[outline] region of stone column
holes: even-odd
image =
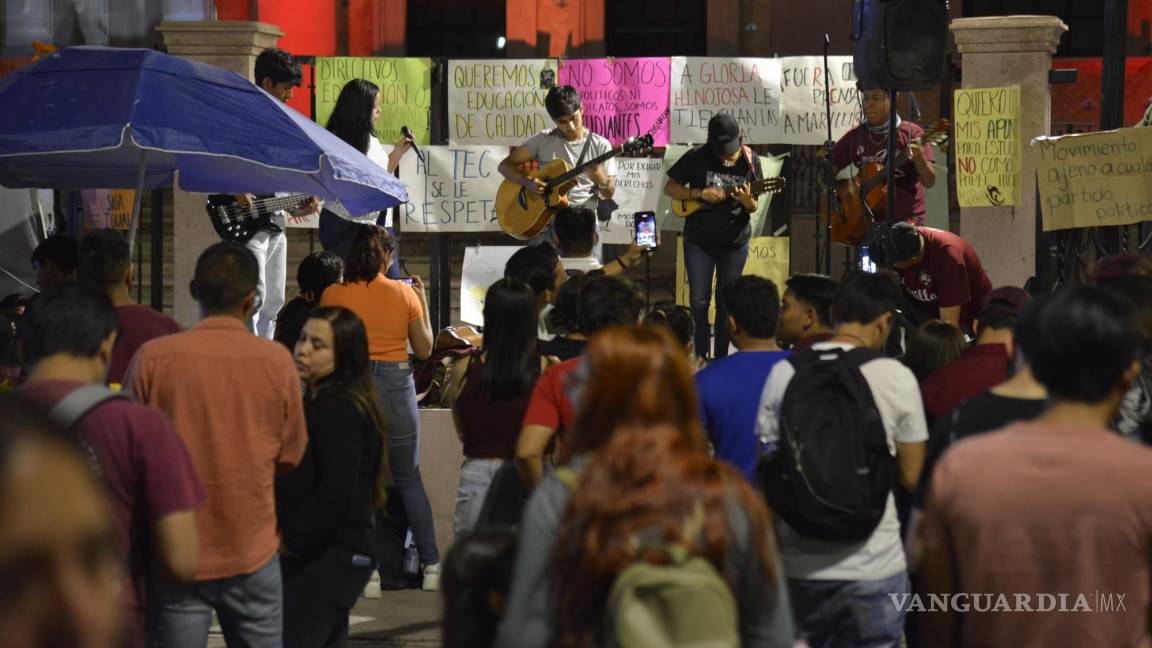
[[[266,48],[275,47],[278,39],[284,34],[276,26],[257,22],[208,21],[204,22],[163,22],[157,29],[162,35],[169,54],[230,69],[252,81],[255,58]],[[187,328],[199,320],[198,306],[190,295],[188,287],[193,276],[196,260],[204,249],[220,240],[212,227],[204,208],[206,195],[186,192],[176,188],[174,192],[173,265],[174,318]]]
[[[976,88],[1021,85],[1020,126],[1021,145],[1020,194],[1016,207],[961,208],[960,235],[973,245],[994,285],[1022,285],[1035,271],[1035,238],[1036,216],[1035,178],[1036,160],[1029,142],[1035,137],[1049,134],[1051,125],[1049,73],[1052,57],[1067,26],[1056,16],[1005,16],[955,19],[951,24],[962,67],[962,88]]]

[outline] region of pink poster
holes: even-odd
[[[668,115],[671,74],[669,58],[610,58],[606,59],[565,59],[560,66],[558,83],[562,85],[571,85],[580,90],[583,108],[583,122],[586,127],[610,140],[613,145],[618,145],[630,138],[650,132],[654,138],[654,146],[665,146],[669,141],[669,124]]]

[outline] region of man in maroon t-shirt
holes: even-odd
[[[907,151],[908,161],[894,169],[894,182],[895,220],[924,224],[926,210],[925,189],[933,186],[936,178],[933,166],[934,156],[931,145],[921,145],[919,140],[925,133],[919,125],[898,118],[896,152]],[[835,145],[832,156],[833,164],[838,171],[852,164],[859,169],[868,164],[883,164],[887,155],[890,101],[888,91],[883,89],[861,89],[864,123],[846,133]]]
[[[950,323],[969,333],[985,297],[992,289],[991,282],[983,269],[981,261],[971,246],[957,235],[938,229],[914,226],[908,223],[897,223],[889,231],[893,266],[906,293],[925,316]]]
[[[185,446],[160,412],[126,399],[114,398],[100,403],[82,415],[70,429],[87,449],[105,487],[119,552],[131,581],[122,589],[129,620],[127,646],[147,646],[144,587],[149,576],[187,581],[194,577],[198,562],[198,537],[194,510],[205,500],[205,494]],[[48,412],[76,390],[87,385],[103,383],[116,336],[117,316],[109,297],[81,284],[68,284],[48,291],[29,309],[26,348],[32,368],[28,382],[18,392]],[[163,572],[154,573],[157,565]]]
[[[150,308],[136,304],[132,298],[130,289],[133,277],[130,253],[125,237],[118,231],[103,229],[88,233],[80,243],[80,263],[77,278],[106,293],[115,305],[119,324],[119,332],[113,352],[106,382],[110,384],[120,384],[132,357],[140,346],[153,338],[180,332],[181,328],[176,321]]]

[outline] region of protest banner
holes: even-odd
[[[749,242],[749,253],[742,274],[760,276],[771,280],[782,293],[784,283],[790,275],[790,238],[786,237],[763,236],[752,238]],[[676,270],[676,303],[685,306],[689,306],[689,287],[684,265],[683,240],[678,236]],[[709,322],[715,322],[715,306],[716,284],[713,278],[712,299],[709,312]]]
[[[778,143],[782,141],[783,127],[780,111],[781,79],[780,59],[753,58],[686,57],[672,57],[671,62],[672,82],[670,104],[671,138],[673,142],[690,143],[704,143],[707,138],[707,123],[717,111],[732,114],[743,131],[746,144]]]
[[[461,279],[459,312],[461,321],[478,326],[484,326],[483,313],[484,298],[489,287],[504,276],[504,268],[508,260],[522,246],[470,246],[465,249]]]
[[[388,148],[401,138],[400,127],[407,124],[419,146],[430,144],[431,58],[392,58],[322,57],[316,59],[315,69],[316,97],[316,122],[325,127],[342,89],[347,82],[357,78],[367,80],[378,86],[381,114],[375,129],[376,136]]]
[[[658,158],[622,158],[617,158],[616,190],[613,197],[618,206],[610,220],[600,225],[600,238],[603,243],[616,244],[629,244],[633,242],[633,216],[636,211],[656,211],[663,191],[664,183],[664,162]]]
[[[822,145],[828,138],[828,117],[825,102],[825,70],[823,57],[817,56],[781,57],[781,87],[782,143],[796,145]],[[852,56],[829,56],[828,63],[829,96],[832,112],[832,138],[834,142],[859,123],[861,111]]]
[[[542,87],[542,76],[556,73],[556,61],[551,59],[510,59],[506,60],[449,60],[447,84],[449,145],[518,145],[528,138],[554,125],[544,106],[544,100],[547,90]]]
[[[400,206],[398,217],[403,232],[427,232],[500,231],[495,210],[495,196],[503,178],[496,168],[508,151],[504,146],[450,146],[422,147],[427,164],[421,163],[415,155],[407,155],[401,160],[400,177],[408,186],[409,202]]]
[[[559,78],[560,85],[571,85],[580,91],[583,113],[583,126],[605,137],[616,147],[628,139],[648,133],[653,134],[654,146],[665,146],[669,141],[668,113],[670,82],[670,58],[565,59],[561,64]]]
[[[84,208],[87,230],[102,229],[129,230],[135,191],[128,189],[87,189],[81,191]]]
[[[957,199],[961,207],[1012,206],[1018,204],[1021,150],[1020,145],[1020,86],[956,89],[954,100],[954,121]]]
[[[1152,129],[1143,127],[1068,136],[1036,138],[1031,144],[1037,149],[1037,176],[1045,231],[1087,227],[1126,225],[1152,219]]]
[[[657,213],[658,224],[661,230],[679,232],[683,231],[685,218],[677,216],[671,209],[671,201],[664,193],[664,184],[667,179],[667,171],[692,147],[681,145],[670,145],[666,150],[664,160],[664,176],[661,180]],[[775,194],[771,193],[759,195],[759,205],[757,211],[752,214],[750,220],[751,232],[753,237],[759,236],[762,232],[766,215],[770,204]],[[778,177],[781,173],[785,157],[777,157],[770,155],[760,156],[763,177],[767,178]]]

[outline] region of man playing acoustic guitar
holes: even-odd
[[[545,99],[545,107],[557,127],[537,134],[513,149],[499,165],[498,170],[508,180],[523,186],[536,195],[542,195],[546,185],[542,180],[523,174],[521,166],[534,160],[543,165],[556,159],[562,159],[572,167],[613,150],[610,142],[604,137],[585,128],[582,121],[582,107],[579,93],[573,86],[556,86],[549,90]],[[613,157],[577,176],[575,185],[567,194],[569,206],[595,209],[600,199],[611,198],[615,190],[616,163]]]
[[[894,170],[895,197],[895,212],[893,222],[907,221],[923,226],[926,211],[925,188],[933,187],[936,178],[933,166],[934,157],[931,144],[920,145],[920,140],[925,132],[918,124],[897,118],[897,131],[896,150],[908,152],[908,161]],[[890,103],[888,89],[861,88],[864,122],[841,137],[833,149],[832,162],[838,173],[851,163],[861,170],[869,164],[884,164],[887,151]]]

